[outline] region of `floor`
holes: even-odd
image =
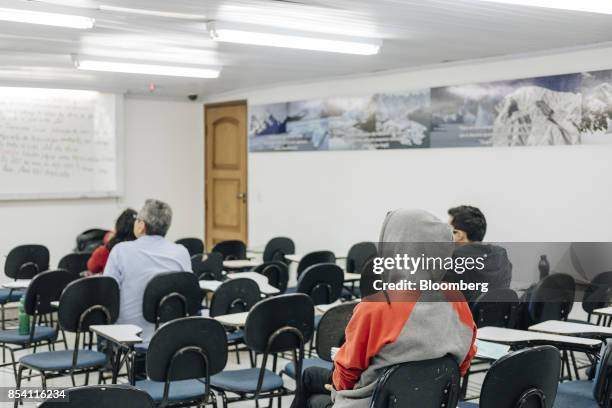
[[[8,402],[7,396],[8,392],[15,384],[12,367],[0,367],[0,388],[1,392],[0,397],[0,407],[13,407],[12,402]],[[250,368],[248,355],[245,351],[241,353],[241,364],[237,365],[235,352],[230,351],[228,358],[228,363],[226,369],[246,368]],[[478,395],[485,374],[478,374],[470,377],[467,394],[469,396]],[[48,380],[48,386],[51,388],[60,387],[68,387],[71,385],[69,377]],[[584,318],[585,316],[580,304],[576,303],[569,318]],[[256,405],[251,401],[246,401],[233,404],[231,404],[231,408],[240,408],[253,407]],[[26,387],[40,387],[40,379],[35,378],[30,381],[23,384]],[[282,406],[288,408],[291,404],[293,396],[283,397]],[[23,408],[35,407],[40,403],[30,402],[25,402]],[[293,389],[294,385],[292,381],[284,377],[287,386]],[[80,376],[77,380],[77,384],[82,384],[84,380],[84,376]],[[278,367],[282,367],[287,361],[279,359]],[[261,406],[265,406],[268,402],[263,400]],[[125,379],[120,379],[120,382],[125,382]],[[22,351],[18,356],[25,354]],[[97,375],[93,377],[97,381]],[[276,408],[276,399],[274,405]]]

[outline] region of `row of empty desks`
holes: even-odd
[[[564,335],[531,330],[521,330],[493,327],[488,327],[478,328],[476,339],[513,346],[553,345],[560,349],[583,352],[591,354],[596,354],[600,349],[602,342],[597,339],[582,337]]]
[[[263,275],[256,272],[241,272],[237,273],[231,273],[227,275],[228,279],[246,278],[255,281],[257,284],[261,293],[268,296],[271,295],[275,295],[280,293],[279,289],[273,286],[268,283],[268,279]],[[199,283],[201,289],[205,291],[214,292],[218,289],[218,287],[224,282],[215,280],[200,280]]]

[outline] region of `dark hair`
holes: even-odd
[[[469,241],[483,241],[487,227],[485,216],[478,208],[472,206],[463,205],[451,208],[448,211],[449,216],[452,217],[451,223],[454,228],[465,232]]]
[[[136,211],[130,208],[123,211],[116,221],[115,228],[115,232],[113,237],[109,241],[106,245],[106,248],[110,251],[117,244],[121,242],[127,241],[131,241],[136,239],[133,230],[134,223],[137,215]]]

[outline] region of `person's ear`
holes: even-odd
[[[453,240],[458,243],[465,243],[469,242],[467,235],[464,231],[456,229],[453,229]]]

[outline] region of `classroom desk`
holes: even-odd
[[[612,328],[610,327],[598,326],[589,324],[554,320],[549,320],[529,327],[529,331],[535,331],[569,336],[588,337],[596,338],[602,340],[609,338],[612,338]]]
[[[2,283],[1,287],[8,289],[27,289],[31,281],[30,279],[21,279],[23,280],[18,280]]]
[[[356,282],[360,281],[361,277],[361,274],[355,273],[350,273],[345,271],[344,274],[344,282]]]
[[[263,275],[256,272],[240,272],[236,273],[231,273],[227,275],[227,279],[245,278],[254,280],[257,284],[261,293],[267,296],[279,294],[280,293],[279,289],[269,284],[267,278]],[[201,289],[206,291],[215,292],[218,288],[223,282],[214,280],[200,280],[199,283]]]
[[[302,258],[303,258],[305,254],[287,254],[286,256],[285,254],[285,259],[291,262],[298,263],[299,263]],[[345,255],[336,255],[336,260],[340,260],[345,259],[348,257]]]
[[[138,326],[130,324],[114,324],[112,325],[93,325],[89,327],[91,331],[111,342],[119,346],[112,364],[112,384],[116,384],[119,371],[121,366],[122,356],[124,352],[126,356],[133,351],[135,345],[143,342],[140,336],[142,329]]]
[[[236,269],[253,268],[260,265],[262,262],[258,260],[255,260],[245,259],[243,260],[229,260],[223,261],[223,267],[227,269]]]
[[[603,307],[605,308],[601,308],[593,310],[592,314],[598,315],[611,316],[612,316],[612,307]]]
[[[237,313],[225,315],[221,315],[213,318],[218,321],[223,325],[226,326],[236,327],[237,328],[244,327],[246,323],[247,317],[249,312],[240,312],[242,313]]]
[[[506,344],[512,346],[552,345],[565,350],[578,351],[592,354],[596,354],[602,344],[600,340],[593,339],[530,331],[502,328],[487,326],[488,327],[479,328],[477,332],[477,339],[497,343]]]

